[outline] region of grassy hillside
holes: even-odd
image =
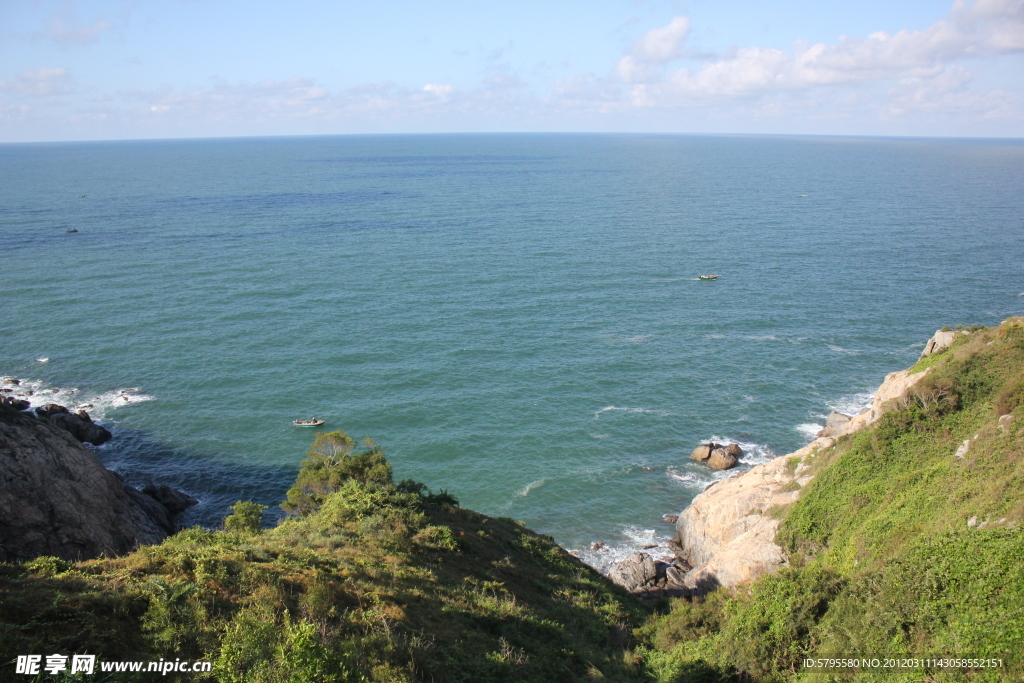
[[[1018,318],[959,337],[950,349],[921,361],[913,370],[928,372],[909,395],[872,428],[841,439],[834,448],[819,451],[811,465],[817,474],[786,514],[777,539],[790,555],[790,567],[734,594],[720,592],[700,601],[677,603],[669,614],[653,618],[641,632],[649,642],[642,654],[661,681],[764,680],[1024,680],[1024,527],[1024,320]],[[937,669],[900,672],[809,674],[799,670],[803,657],[893,657],[897,656],[1002,657],[1005,668],[962,671]],[[966,453],[956,454],[967,440]]]
[[[19,654],[96,654],[108,660],[190,659],[212,661],[212,673],[180,675],[183,680],[312,683],[334,681],[503,681],[642,680],[641,664],[628,650],[632,631],[647,614],[634,599],[552,542],[511,520],[491,518],[459,507],[451,495],[429,493],[415,482],[392,483],[390,465],[371,441],[359,453],[341,432],[319,436],[284,506],[295,514],[274,529],[259,530],[260,505],[239,503],[221,531],[191,529],[125,557],[72,564],[45,557],[20,565],[0,565],[0,679],[31,680],[14,674],[13,658]],[[153,680],[153,674],[96,674],[79,680]]]

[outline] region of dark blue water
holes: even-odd
[[[190,519],[215,525],[237,498],[280,502],[313,435],[289,423],[314,414],[357,437],[371,436],[385,447],[399,478],[414,477],[485,513],[514,517],[574,548],[600,539],[621,549],[670,532],[659,517],[682,508],[713,476],[686,459],[695,444],[712,436],[746,443],[752,464],[797,448],[830,408],[856,409],[889,371],[912,365],[925,339],[943,325],[995,322],[1024,310],[1024,143],[1008,141],[626,135],[436,135],[0,145],[0,263],[2,286],[0,374],[23,379],[41,403],[51,390],[66,404],[88,403],[114,427],[116,437],[99,455],[131,480],[179,485],[204,500]],[[701,273],[721,274],[714,283],[695,280]]]

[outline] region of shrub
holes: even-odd
[[[260,531],[263,514],[268,506],[246,501],[238,501],[231,508],[233,514],[227,516],[224,521],[225,528],[229,531],[244,533],[255,533]]]
[[[392,484],[392,469],[378,445],[370,439],[364,440],[365,452],[352,454],[355,443],[345,432],[337,431],[318,435],[301,466],[294,486],[288,491],[286,500],[280,505],[287,513],[297,515],[307,515],[316,510],[330,493],[337,491],[346,481],[353,479],[363,483]]]

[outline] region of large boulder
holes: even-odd
[[[957,332],[952,330],[947,329],[945,330],[938,330],[926,343],[920,358],[922,358],[944,350],[950,346],[956,338]]]
[[[105,428],[92,422],[85,411],[79,411],[78,414],[67,412],[51,414],[48,419],[51,424],[66,430],[72,434],[76,439],[83,443],[87,442],[97,446],[109,441],[112,437],[111,433]],[[84,413],[86,419],[81,418]]]
[[[94,423],[88,413],[81,409],[73,413],[66,407],[58,404],[51,403],[36,408],[35,411],[38,416],[53,425],[66,430],[72,434],[78,441],[95,445],[100,445],[110,440],[113,436],[106,428]]]
[[[0,562],[15,562],[50,554],[70,561],[126,553],[141,544],[157,544],[175,529],[170,511],[154,499],[124,485],[114,473],[104,468],[93,453],[73,437],[70,432],[24,413],[0,412]]]
[[[710,443],[706,443],[700,445],[693,450],[690,457],[695,461],[704,462],[710,457],[712,452],[717,448],[719,448],[718,444]]]
[[[847,415],[834,411],[828,415],[824,428],[817,433],[816,437],[836,437],[845,433],[847,426],[853,418]]]
[[[647,587],[653,587],[657,581],[658,575],[656,564],[651,556],[642,552],[635,552],[622,561],[613,566],[609,572],[608,577],[615,583],[634,593],[641,592]]]
[[[22,399],[4,396],[5,397],[0,397],[0,405],[15,411],[25,411],[31,406],[30,402]]]
[[[168,510],[173,515],[177,515],[200,502],[195,498],[181,491],[165,485],[156,485],[150,484],[142,489],[143,493],[155,500]]]
[[[718,448],[713,450],[706,463],[710,467],[715,470],[726,470],[736,466],[738,462],[738,458],[733,455],[727,448]]]

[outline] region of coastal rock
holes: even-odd
[[[1007,432],[1009,429],[1015,417],[1011,414],[1006,414],[998,417],[998,427],[1000,432],[1003,433]]]
[[[854,417],[834,411],[828,415],[824,428],[817,433],[817,437],[832,437],[840,435],[844,433],[847,426]]]
[[[103,467],[94,454],[67,431],[25,414],[0,412],[0,562],[15,562],[50,554],[70,561],[126,553],[140,544],[158,543],[175,529],[169,510],[153,499],[123,484],[115,474]]]
[[[944,350],[950,346],[956,338],[957,332],[952,330],[938,330],[926,343],[920,358],[922,358]]]
[[[655,562],[651,556],[642,552],[635,552],[622,561],[614,565],[607,576],[615,583],[634,593],[640,592],[646,587],[653,587],[658,574]]]
[[[738,459],[730,453],[728,449],[724,448],[716,448],[711,452],[710,456],[705,463],[714,470],[725,470],[736,466]]]
[[[66,430],[82,443],[87,442],[97,446],[109,441],[112,437],[111,433],[105,428],[88,420],[83,419],[78,415],[67,412],[51,414],[48,419],[50,424]]]
[[[702,462],[707,460],[715,449],[719,448],[719,444],[707,443],[699,446],[692,451],[690,458],[693,460]]]
[[[158,502],[168,510],[172,515],[176,515],[199,503],[197,499],[181,491],[165,485],[156,485],[150,484],[142,489],[142,492]]]
[[[664,514],[663,519],[669,524],[674,525],[678,519],[678,515],[672,514]]]
[[[774,540],[779,521],[765,511],[791,503],[799,496],[799,490],[790,490],[796,466],[789,461],[808,456],[824,444],[814,443],[805,448],[719,482],[716,486],[705,489],[680,516],[676,526],[676,539],[680,548],[678,552],[693,568],[686,576],[686,585],[701,592],[723,586],[729,587],[746,583],[781,566],[787,558]]]
[[[64,406],[55,403],[51,403],[36,408],[35,411],[38,416],[47,418],[59,414],[66,414],[70,412],[69,409]]]
[[[842,426],[837,426],[833,433],[825,434],[820,432],[820,436],[826,436],[835,438],[853,433],[878,421],[884,414],[890,410],[895,402],[906,397],[912,387],[927,375],[930,369],[911,374],[908,369],[888,374],[876,392],[869,407],[853,417]]]
[[[0,406],[4,406],[17,411],[23,411],[28,409],[31,405],[29,401],[10,397],[0,397]]]

